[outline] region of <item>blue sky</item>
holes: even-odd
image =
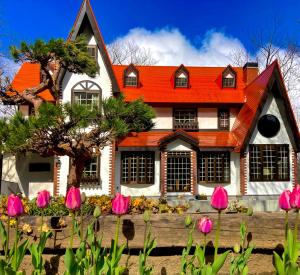
[[[274,21],[278,22],[280,32],[299,42],[300,38],[300,1],[296,0],[250,1],[232,0],[228,1],[180,0],[127,0],[90,0],[106,43],[111,43],[115,38],[125,36],[129,30],[137,27],[152,31],[169,28],[170,29],[177,28],[193,46],[197,46],[202,43],[207,31],[212,30],[223,33],[227,36],[237,38],[251,53],[251,36],[259,30],[266,30],[272,26]],[[54,37],[61,37],[66,38],[68,33],[72,26],[82,0],[0,0],[0,36],[1,46],[0,51],[6,52],[10,44],[18,44],[21,40],[32,41],[38,38],[47,39]]]

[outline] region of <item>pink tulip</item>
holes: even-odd
[[[214,190],[211,199],[211,206],[215,209],[220,211],[226,209],[228,206],[228,196],[227,192],[225,188],[221,186],[216,186]]]
[[[13,194],[12,194],[8,197],[7,206],[7,212],[8,216],[12,217],[16,217],[22,215],[24,211],[23,203],[22,203],[21,199],[17,196]]]
[[[289,211],[291,209],[290,200],[291,191],[290,190],[286,190],[282,192],[279,198],[279,206],[282,210]]]
[[[38,195],[36,199],[36,203],[39,208],[44,208],[48,207],[48,206],[50,202],[50,192],[46,190],[45,190],[38,192]]]
[[[65,200],[65,205],[68,209],[73,210],[78,210],[81,206],[81,198],[80,189],[73,186],[68,190]]]
[[[296,209],[300,209],[300,185],[296,184],[293,189],[290,195],[290,205],[291,207]]]
[[[130,200],[130,196],[126,197],[122,195],[119,193],[118,192],[113,200],[112,198],[112,212],[117,215],[121,215],[127,213],[127,212],[129,208]]]
[[[213,227],[213,223],[212,220],[207,217],[202,217],[204,218],[201,218],[198,222],[197,226],[198,230],[204,234],[206,234],[210,233]]]

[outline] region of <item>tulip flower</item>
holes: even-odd
[[[228,206],[228,196],[227,192],[225,188],[221,186],[216,186],[214,190],[211,199],[211,206],[215,209],[219,211],[222,210],[226,209]]]
[[[213,225],[213,224],[212,220],[207,217],[202,217],[204,218],[201,218],[198,222],[197,226],[198,230],[204,234],[207,234],[211,232]]]
[[[119,193],[118,192],[113,200],[112,198],[112,212],[117,215],[122,215],[128,212],[129,207],[130,203],[130,196],[126,197],[122,195]]]
[[[46,190],[44,190],[39,192],[38,191],[38,195],[36,199],[36,203],[39,208],[45,208],[49,206],[50,200],[50,192]]]
[[[278,200],[279,206],[282,210],[289,211],[291,209],[290,198],[291,192],[290,190],[287,190],[283,191],[279,197],[279,202]]]
[[[293,189],[290,195],[290,205],[291,207],[296,209],[300,209],[300,185],[296,184]]]
[[[81,198],[80,189],[73,186],[68,190],[65,200],[65,206],[70,210],[77,210],[80,208],[81,204]]]
[[[7,208],[7,212],[8,216],[13,217],[17,217],[23,214],[24,210],[23,204],[20,198],[17,196],[13,194],[12,194],[8,197]]]

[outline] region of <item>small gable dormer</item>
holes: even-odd
[[[188,88],[189,86],[189,73],[188,71],[183,64],[179,66],[179,68],[175,71],[174,86],[176,88]]]
[[[222,72],[222,88],[235,88],[236,86],[236,73],[233,68],[229,65],[228,65],[226,69]]]
[[[132,64],[130,64],[124,71],[124,76],[123,81],[124,87],[138,87],[139,81],[139,73],[136,67]]]

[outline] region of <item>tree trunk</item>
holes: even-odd
[[[88,159],[84,157],[78,157],[76,158],[71,160],[71,161],[68,179],[68,188],[72,186],[79,187],[80,185],[81,178],[85,167],[85,164]]]

